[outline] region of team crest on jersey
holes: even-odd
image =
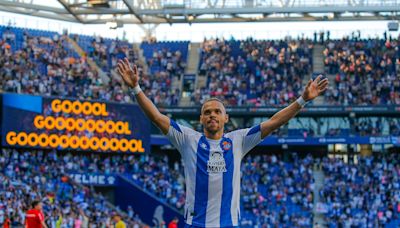
[[[230,142],[226,141],[225,140],[222,144],[223,146],[223,150],[228,151],[231,147],[232,146]]]
[[[226,165],[225,160],[222,153],[217,151],[213,151],[215,152],[211,152],[211,156],[208,161],[207,164],[207,172],[212,173],[217,173],[226,172]]]

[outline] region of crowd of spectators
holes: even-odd
[[[156,105],[165,106],[175,106],[179,104],[180,93],[179,89],[175,90],[171,88],[173,77],[182,77],[186,64],[179,51],[173,52],[167,49],[155,50],[151,53],[152,57],[146,60],[149,69],[145,70],[144,66],[139,60],[138,50],[134,48],[134,45],[126,41],[115,39],[105,39],[99,36],[89,37],[85,36],[73,35],[73,39],[85,50],[88,57],[94,60],[101,69],[106,73],[110,80],[108,84],[103,89],[106,97],[100,99],[111,100],[121,102],[129,103],[133,102],[132,98],[126,90],[121,87],[122,82],[119,76],[115,70],[120,59],[128,58],[129,62],[137,65],[139,74],[141,87],[144,92]],[[157,42],[147,44],[150,45],[157,45]]]
[[[137,50],[135,50],[133,45],[129,43],[116,40],[113,40],[109,49],[111,62],[109,65],[109,71],[111,72],[117,68],[118,61],[119,59],[128,58],[129,62],[137,65],[140,79],[140,85],[145,94],[158,106],[175,106],[179,104],[180,94],[179,89],[174,90],[171,88],[172,78],[173,75],[177,75],[183,73],[184,67],[183,63],[181,64],[178,56],[179,52],[174,55],[164,50],[153,54],[155,57],[147,62],[149,69],[146,71],[139,59]],[[119,76],[115,74],[110,74],[112,79],[110,85],[112,87],[121,88],[121,81]],[[126,91],[119,90],[118,93],[120,98],[124,97],[124,99],[117,99],[115,100],[128,103],[132,102],[131,98]],[[157,70],[152,70],[153,65],[158,65]]]
[[[337,227],[382,227],[399,218],[400,208],[400,193],[399,176],[400,168],[399,164],[400,158],[397,154],[392,154],[388,155],[376,155],[369,157],[358,157],[358,165],[352,162],[346,163],[339,159],[331,158],[323,158],[322,165],[325,176],[324,187],[321,189],[320,194],[326,206],[326,221],[328,226],[332,228]]]
[[[48,224],[52,227],[92,227],[103,227],[111,224],[110,215],[115,211],[101,195],[96,195],[91,189],[72,182],[65,173],[77,171],[82,172],[117,173],[126,175],[145,189],[174,207],[183,210],[185,198],[182,164],[176,163],[170,168],[167,157],[161,158],[145,155],[139,157],[119,155],[115,156],[58,154],[54,152],[31,151],[26,152],[4,149],[0,153],[0,222],[7,218],[16,226],[23,224],[24,215],[32,200],[39,199],[43,202]],[[132,103],[132,97],[122,88],[120,79],[112,73],[119,59],[127,57],[129,61],[139,65],[142,90],[158,105],[178,105],[180,91],[170,91],[172,77],[182,77],[186,65],[179,51],[173,52],[166,49],[155,51],[147,63],[150,69],[147,73],[139,63],[138,55],[131,44],[116,40],[106,41],[95,36],[91,42],[86,56],[78,57],[64,35],[44,36],[33,36],[24,31],[21,39],[9,28],[2,32],[0,43],[0,87],[7,92],[35,94]],[[313,42],[306,40],[258,41],[250,39],[242,41],[212,39],[203,41],[199,73],[207,78],[207,86],[194,93],[191,102],[197,105],[210,96],[221,98],[227,105],[251,105],[255,106],[286,105],[298,97],[302,91],[302,84],[305,76],[311,74]],[[347,164],[340,160],[324,158],[322,165],[326,176],[324,187],[320,193],[328,209],[326,216],[330,227],[347,226],[378,227],[398,218],[400,211],[399,156],[391,155],[379,157],[360,158],[358,164]],[[282,162],[275,156],[246,156],[242,166],[243,175],[242,188],[244,210],[256,216],[251,219],[244,218],[244,222],[267,227],[281,225],[300,227],[309,227],[312,223],[313,196],[312,157],[295,158],[289,163]],[[333,41],[328,39],[324,53],[325,72],[336,75],[334,85],[324,96],[328,104],[400,104],[400,66],[398,41],[347,39]],[[354,123],[354,131],[360,135],[379,135],[383,123],[364,120]],[[98,71],[88,64],[87,58],[91,58],[106,72],[111,82],[105,84]],[[140,221],[130,209],[124,220],[132,227],[139,227]],[[389,123],[389,134],[399,135],[400,121],[392,118]],[[339,135],[334,132],[326,135]],[[79,35],[74,40],[79,42]]]
[[[169,168],[168,163],[168,157],[159,158],[154,156],[145,155],[139,156],[126,155],[122,156],[118,155],[114,156],[110,156],[98,154],[84,155],[77,155],[65,154],[58,161],[58,163],[65,173],[74,172],[94,173],[117,174],[123,174],[130,178],[141,186],[146,190],[152,193],[160,199],[165,201],[176,208],[184,210],[183,209],[185,197],[184,186],[184,182],[181,165],[177,163],[174,164],[173,168]]]
[[[186,68],[186,63],[182,56],[181,52],[178,50],[174,52],[170,50],[164,48],[160,50],[155,50],[154,49],[152,58],[148,59],[147,60],[147,64],[151,69],[151,71],[155,72],[159,72],[160,74],[169,75],[168,79],[169,81],[172,77],[176,77],[180,78],[184,74],[185,66]]]
[[[312,227],[313,192],[314,182],[312,172],[313,162],[313,158],[309,156],[301,159],[293,155],[293,161],[288,162],[284,162],[274,155],[258,155],[256,156],[249,156],[245,158],[242,164],[242,201],[244,209],[249,211],[254,217],[249,225],[260,227]],[[249,223],[249,219],[245,217],[243,223]]]
[[[308,157],[304,159],[295,159],[293,164],[279,161],[276,156],[248,156],[242,167],[243,174],[242,191],[244,208],[250,212],[256,214],[255,218],[251,217],[251,219],[260,219],[270,212],[270,216],[285,212],[286,207],[290,206],[290,216],[284,216],[279,220],[266,220],[252,221],[253,224],[259,223],[266,224],[295,224],[303,226],[307,226],[311,224],[310,213],[313,207],[312,194],[313,183],[312,176],[312,158]],[[185,200],[185,196],[183,168],[181,163],[176,162],[170,167],[167,156],[159,157],[144,155],[137,159],[133,156],[121,156],[105,157],[101,158],[100,155],[83,156],[83,157],[67,155],[63,159],[67,168],[65,172],[81,170],[79,171],[102,173],[118,173],[126,175],[131,178],[138,184],[151,193],[172,206],[182,211]],[[272,207],[277,204],[281,207]],[[262,186],[263,191],[257,187]],[[263,200],[263,204],[258,201]]]
[[[16,35],[13,27],[7,27],[2,33],[0,40],[0,80],[1,89],[6,92],[33,94],[49,96],[60,96],[83,99],[111,101],[129,103],[133,102],[132,96],[121,86],[122,81],[115,71],[118,60],[126,57],[131,62],[137,64],[141,79],[141,87],[148,97],[157,105],[178,105],[180,94],[179,90],[171,90],[171,80],[167,80],[163,72],[152,74],[145,72],[138,60],[138,55],[132,44],[123,41],[113,40],[106,42],[102,38],[94,37],[89,48],[85,48],[87,54],[81,57],[77,55],[65,35],[43,36],[32,36],[26,30],[20,38]],[[107,83],[96,68],[90,65],[87,58],[93,59],[104,72],[107,79]],[[79,36],[73,36],[74,40],[79,44]],[[159,59],[163,62],[167,57]]]
[[[112,217],[114,213],[123,214],[123,218],[129,227],[137,227],[141,226],[141,222],[131,208],[126,214],[111,205],[103,196],[95,194],[89,187],[84,187],[72,182],[66,175],[66,171],[72,167],[69,161],[70,156],[63,156],[53,152],[33,151],[19,152],[15,150],[2,149],[0,153],[0,220],[0,225],[6,219],[10,219],[12,227],[22,227],[24,224],[26,211],[30,208],[30,203],[35,200],[40,200],[43,204],[43,208],[46,222],[49,227],[70,227],[95,228],[108,227],[113,224]]]
[[[40,199],[44,204],[44,211],[47,223],[54,227],[59,223],[64,227],[72,227],[75,223],[92,225],[88,227],[101,227],[111,223],[111,216],[115,211],[101,195],[97,195],[88,187],[84,187],[72,182],[68,177],[67,173],[87,173],[122,174],[131,179],[145,190],[179,210],[183,210],[185,200],[183,168],[179,162],[170,164],[167,156],[156,156],[144,155],[140,156],[91,154],[78,154],[62,153],[54,151],[21,151],[2,149],[0,158],[1,176],[2,183],[1,187],[0,204],[4,212],[0,217],[0,223],[7,217],[11,219],[13,225],[23,224],[24,214],[28,208],[30,201]],[[312,193],[313,183],[311,170],[312,158],[308,157],[304,159],[295,158],[293,163],[284,163],[275,156],[248,156],[245,160],[242,167],[243,174],[242,189],[243,198],[242,203],[245,210],[244,217],[243,224],[262,225],[266,226],[281,224],[309,227],[312,222],[310,211],[312,210]],[[130,207],[124,220],[132,227],[140,225],[140,220]]]
[[[0,67],[1,87],[6,92],[10,92],[32,94],[37,94],[49,96],[53,95],[56,96],[73,97],[83,99],[105,99],[102,95],[102,83],[96,71],[89,66],[84,58],[77,58],[70,47],[64,36],[44,37],[31,36],[25,31],[21,40],[16,40],[4,39],[0,41]],[[13,45],[22,47],[16,50]],[[12,28],[7,32],[12,34]]]
[[[141,47],[149,69],[150,77],[150,84],[147,85],[151,94],[158,100],[162,100],[161,104],[168,105],[179,105],[180,93],[179,89],[172,90],[173,82],[179,80],[183,79],[187,63],[188,42],[158,42],[155,40],[151,41],[146,41],[141,44]]]
[[[364,40],[357,38],[344,38],[340,40],[330,40],[326,42],[324,53],[324,59],[325,71],[330,74],[335,74],[335,80],[330,89],[325,94],[325,99],[327,103],[337,105],[375,105],[380,104],[385,105],[396,104],[400,104],[400,61],[399,40],[369,39]]]
[[[209,96],[217,97],[225,101],[227,105],[249,105],[253,106],[280,105],[290,104],[302,91],[302,84],[304,76],[311,74],[312,70],[312,55],[313,45],[311,41],[307,40],[295,40],[265,41],[249,39],[242,41],[216,39],[204,40],[201,50],[201,59],[199,73],[206,76],[207,80],[207,87],[195,92],[191,102],[197,105]]]
[[[243,41],[212,39],[203,41],[201,51],[201,60],[199,69],[200,75],[205,75],[207,79],[207,87],[196,90],[191,100],[193,104],[200,104],[206,97],[215,96],[225,101],[227,105],[285,105],[289,103],[302,92],[304,76],[308,76],[313,72],[312,65],[312,53],[314,42],[307,40],[258,41],[250,39]],[[363,40],[356,37],[339,40],[333,40],[321,41],[325,46],[323,53],[324,57],[325,73],[336,75],[331,87],[325,94],[325,103],[332,105],[353,105],[400,104],[400,62],[399,41],[394,39],[373,39]]]
[[[389,126],[389,132],[391,135],[400,136],[400,120],[398,119],[392,119],[391,121],[390,119]]]
[[[112,223],[110,216],[118,210],[112,207],[101,195],[97,195],[88,187],[81,186],[71,181],[66,174],[70,172],[101,173],[110,174],[117,173],[126,175],[149,192],[173,206],[181,210],[184,203],[184,182],[181,163],[176,162],[170,165],[167,156],[160,157],[147,155],[139,156],[92,154],[73,154],[56,152],[30,151],[20,151],[4,149],[0,152],[1,181],[0,190],[0,223],[9,218],[14,227],[23,224],[25,214],[31,201],[40,199],[43,203],[47,223],[52,227],[103,227]],[[394,154],[365,157],[358,157],[358,164],[346,163],[339,159],[325,157],[321,163],[325,178],[320,194],[326,209],[326,222],[329,227],[380,227],[400,218],[400,187],[398,178],[400,170],[399,163],[400,157]],[[284,162],[274,155],[252,155],[245,158],[242,165],[242,225],[264,227],[274,226],[291,227],[311,227],[312,220],[314,182],[313,173],[314,159],[310,156],[301,159],[295,155],[289,158],[290,162]],[[132,227],[139,227],[140,220],[130,207],[123,220]]]
[[[399,136],[400,134],[400,122],[398,118],[373,117],[369,118],[365,117],[363,118],[359,118],[352,121],[351,122],[351,126],[353,130],[354,135],[363,136],[384,136],[388,135],[395,136]]]
[[[70,172],[101,173],[110,174],[117,173],[126,175],[146,190],[175,207],[182,210],[184,203],[184,182],[181,163],[176,162],[170,166],[167,156],[160,157],[147,155],[140,156],[92,154],[73,154],[56,152],[30,151],[21,151],[2,149],[0,155],[1,179],[0,192],[0,223],[6,219],[10,219],[12,224],[16,226],[23,224],[25,213],[31,201],[39,199],[43,202],[47,223],[52,227],[71,227],[75,224],[81,224],[76,227],[102,227],[111,223],[111,216],[116,210],[101,195],[97,195],[88,187],[84,187],[72,182],[66,174]],[[398,178],[400,170],[399,163],[400,157],[394,154],[365,157],[358,157],[358,164],[346,163],[339,159],[325,158],[320,162],[326,178],[320,194],[326,209],[326,222],[329,227],[379,227],[400,218],[400,187]],[[245,158],[242,164],[242,187],[243,225],[266,227],[278,225],[300,227],[310,227],[312,223],[313,197],[314,182],[313,177],[314,159],[310,156],[300,159],[295,155],[289,158],[290,162],[284,162],[274,155],[253,155]],[[130,207],[124,220],[133,227],[139,226],[140,221]]]
[[[182,78],[186,67],[186,60],[179,50],[172,50],[160,43],[146,43],[152,57],[146,58],[148,70],[139,62],[138,51],[128,42],[116,39],[104,39],[98,36],[88,37],[76,35],[70,35],[87,53],[81,57],[75,53],[65,35],[40,36],[30,35],[30,31],[25,31],[23,35],[15,34],[12,26],[1,31],[0,47],[1,87],[4,91],[35,94],[74,97],[82,99],[95,99],[130,103],[134,101],[130,95],[121,85],[121,81],[115,70],[118,60],[125,57],[139,66],[142,88],[156,105],[165,106],[178,105],[180,100],[180,91],[172,88],[173,78]],[[254,106],[287,105],[300,95],[303,89],[303,78],[312,74],[312,55],[314,42],[306,39],[270,41],[248,39],[244,41],[216,39],[209,39],[201,43],[199,73],[207,78],[206,86],[195,91],[191,97],[191,103],[197,105],[210,96],[219,97],[228,105],[247,105]],[[339,40],[326,39],[324,54],[325,73],[336,75],[330,89],[325,94],[325,103],[335,105],[400,104],[400,64],[398,40],[364,39],[353,37]],[[107,80],[92,66],[88,63],[87,58],[92,58],[105,73]],[[89,40],[81,43],[81,39]]]

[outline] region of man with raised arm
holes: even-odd
[[[250,128],[224,133],[224,125],[229,121],[229,117],[222,102],[213,97],[202,104],[200,116],[200,121],[203,126],[203,132],[198,132],[178,124],[160,112],[146,95],[141,90],[139,84],[139,77],[137,66],[131,66],[126,58],[118,62],[118,70],[124,81],[131,89],[136,98],[137,102],[147,116],[167,137],[180,153],[184,164],[186,188],[186,199],[184,215],[186,227],[235,227],[239,225],[240,209],[240,167],[242,158],[254,147],[262,141],[266,136],[286,123],[298,113],[307,102],[317,97],[328,88],[328,80],[318,76],[314,81],[310,79],[302,95],[295,102],[273,115],[270,119]]]

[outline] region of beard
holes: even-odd
[[[213,134],[217,133],[218,131],[219,133],[220,128],[207,128],[206,126],[205,130],[210,133]]]
[[[224,128],[218,125],[216,126],[209,125],[211,124],[205,124],[204,127],[205,131],[210,132],[208,133],[214,134],[218,132],[222,129]]]

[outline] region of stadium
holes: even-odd
[[[179,227],[305,227],[382,227],[389,228],[400,227],[400,44],[399,37],[400,1],[364,0],[218,0],[212,1],[148,0],[0,0],[0,105],[1,109],[0,196],[0,224],[4,227],[98,228]]]

